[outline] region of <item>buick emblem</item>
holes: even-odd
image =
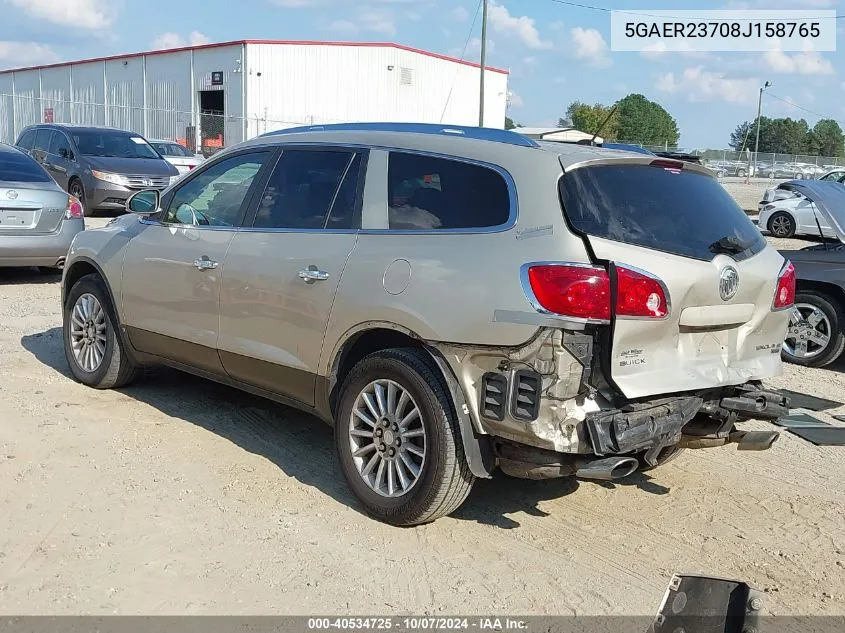
[[[721,272],[719,280],[719,292],[723,301],[728,301],[736,295],[739,287],[739,275],[737,270],[731,266],[727,266]]]
[[[7,198],[12,200],[17,199],[19,195],[17,191],[13,190],[8,190],[6,193]]]

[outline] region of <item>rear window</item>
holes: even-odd
[[[437,157],[398,152],[391,152],[389,158],[388,176],[389,228],[395,230],[470,229],[494,227],[507,223],[510,215],[510,198],[507,184],[503,176],[491,169],[480,165]]]
[[[737,259],[749,258],[766,247],[765,238],[722,186],[712,177],[686,171],[679,172],[656,166],[623,164],[619,165],[600,165],[576,169],[564,175],[560,182],[560,190],[565,213],[573,229],[584,234],[709,262],[716,254],[725,253]]]
[[[48,182],[52,180],[51,176],[36,162],[28,156],[18,151],[0,151],[0,182],[4,181],[11,182]]]

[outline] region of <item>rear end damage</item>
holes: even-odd
[[[656,467],[679,448],[698,449],[735,444],[739,450],[766,450],[777,440],[778,432],[747,432],[737,426],[750,419],[773,420],[788,414],[787,398],[764,389],[758,380],[739,385],[633,400],[629,400],[605,380],[601,363],[606,338],[600,327],[583,333],[543,327],[534,339],[520,348],[483,348],[436,343],[432,345],[450,366],[467,396],[467,406],[478,436],[487,442],[498,466],[508,475],[532,479],[542,479],[573,476],[607,481],[627,476],[639,468]]]

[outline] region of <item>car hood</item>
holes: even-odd
[[[178,175],[178,171],[169,163],[163,159],[130,158],[116,157],[106,157],[86,156],[85,160],[91,168],[105,172],[129,175],[160,176],[169,176]]]
[[[813,180],[796,180],[780,184],[780,188],[793,190],[799,192],[814,203],[817,210],[826,220],[841,242],[845,242],[845,187],[836,182]]]

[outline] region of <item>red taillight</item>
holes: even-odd
[[[84,213],[82,205],[75,197],[69,195],[65,216],[66,219],[80,218],[84,218]]]
[[[773,310],[783,310],[792,307],[795,301],[796,287],[796,279],[795,270],[793,265],[788,259],[781,271],[777,281],[776,291],[773,303]]]
[[[189,165],[187,166],[189,171],[194,169],[195,167],[195,165]]]
[[[684,167],[684,163],[680,161],[669,160],[663,159],[657,159],[650,162],[651,166],[661,167],[665,169],[676,171],[681,171]]]
[[[617,286],[616,315],[623,317],[654,318],[663,318],[668,315],[669,309],[667,292],[663,284],[656,278],[647,274],[621,266],[617,266]]]
[[[560,315],[583,319],[608,321],[611,315],[609,278],[605,270],[597,267],[560,264],[540,264],[527,267],[527,278],[536,301],[543,310]]]
[[[616,266],[617,288],[615,310],[611,311],[611,286],[609,276],[603,268],[583,265],[563,264],[535,264],[527,267],[527,279],[537,307],[548,312],[574,318],[598,321],[609,321],[612,313],[621,318],[665,318],[669,312],[669,298],[666,288],[660,280],[646,273],[622,266]]]

